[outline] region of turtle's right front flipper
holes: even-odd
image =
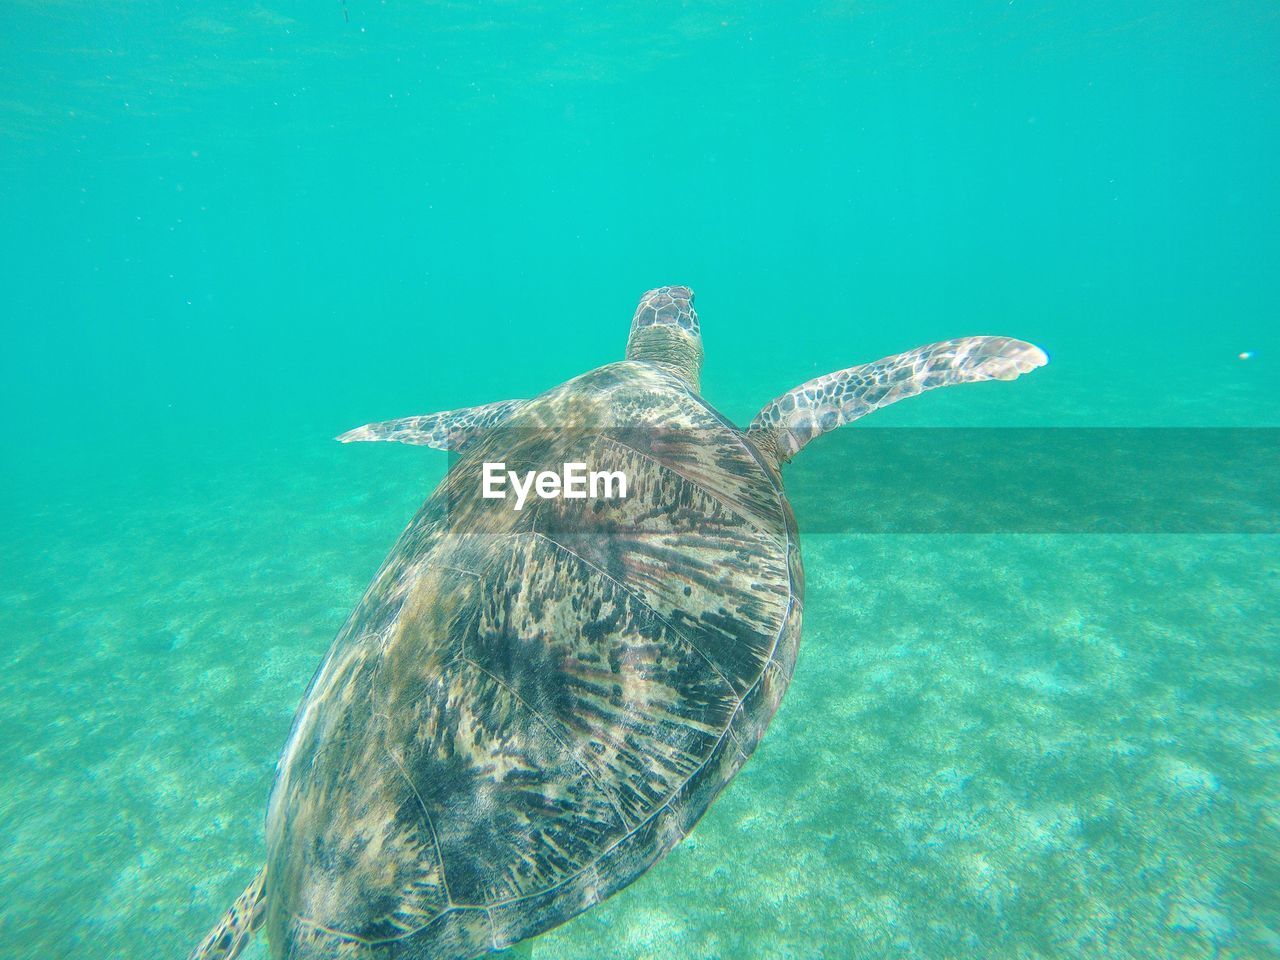
[[[478,406],[420,416],[367,424],[340,435],[337,439],[344,443],[358,441],[390,441],[416,445],[426,445],[440,450],[459,451],[470,442],[509,418],[513,413],[529,401],[523,400],[508,400]]]
[[[1045,352],[1032,344],[1006,337],[979,336],[948,340],[816,378],[798,386],[765,406],[747,428],[746,435],[759,447],[786,463],[813,438],[894,402],[943,386],[989,380],[1012,380],[1049,362]]]
[[[190,955],[188,960],[234,960],[251,940],[253,935],[261,926],[265,915],[266,897],[266,869],[263,868],[227,912],[219,923]]]

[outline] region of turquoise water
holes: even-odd
[[[16,3],[0,37],[0,333],[0,954],[36,958],[183,956],[245,885],[263,856],[262,819],[276,758],[311,672],[397,534],[446,469],[446,455],[410,447],[335,445],[333,435],[367,421],[532,394],[622,354],[634,301],[649,286],[686,282],[697,290],[705,343],[704,396],[743,425],[771,397],[811,376],[946,337],[997,332],[1042,344],[1053,362],[1022,380],[931,393],[874,415],[880,426],[1279,426],[1280,16],[1266,3],[884,4],[292,4]],[[840,535],[806,537],[807,623],[794,683],[761,748],[684,845],[618,897],[533,942],[537,959],[671,957],[1268,957],[1280,952],[1279,552],[1273,535]]]

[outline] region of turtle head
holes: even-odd
[[[703,354],[698,317],[693,307],[694,293],[686,286],[666,286],[647,291],[641,299],[633,318],[626,354],[627,359],[647,362],[673,373],[694,389],[698,388]]]

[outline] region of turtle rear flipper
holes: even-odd
[[[264,866],[218,924],[189,956],[188,960],[234,960],[249,943],[253,935],[262,925],[265,916],[266,870]]]
[[[970,337],[944,341],[819,377],[798,386],[765,406],[747,427],[747,436],[760,448],[775,452],[780,462],[788,461],[812,439],[893,402],[942,386],[988,380],[1011,380],[1049,362],[1045,352],[1030,343],[1005,337]]]
[[[528,402],[524,400],[507,400],[493,403],[432,414],[367,424],[349,431],[336,438],[341,442],[372,441],[389,441],[417,445],[425,445],[436,449],[457,452],[470,442],[506,420],[517,410]]]

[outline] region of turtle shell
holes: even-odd
[[[789,682],[799,636],[802,583],[794,521],[776,469],[734,428],[678,379],[646,363],[627,361],[600,368],[545,393],[467,450],[410,524],[334,643],[304,698],[283,754],[268,813],[267,930],[275,957],[415,957],[461,960],[497,950],[563,922],[633,881],[684,837],[757,745]],[[529,499],[522,508],[481,496],[481,465],[501,461],[511,470],[554,469],[569,461],[626,474],[628,495],[620,499]]]

